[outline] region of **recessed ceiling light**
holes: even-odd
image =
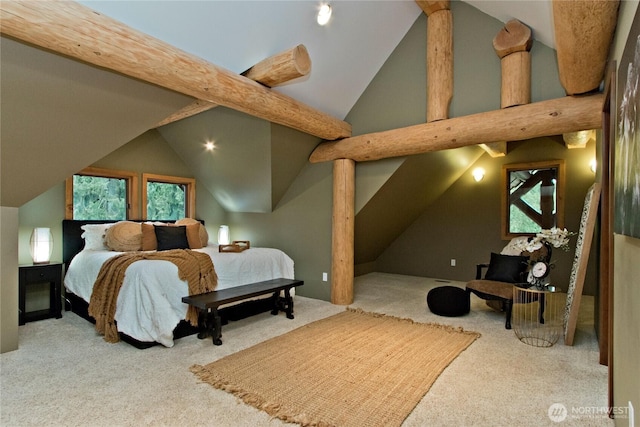
[[[332,13],[332,9],[330,5],[328,4],[321,4],[321,5],[318,12],[317,19],[318,24],[322,26],[326,25],[329,21],[331,17]]]
[[[213,151],[215,147],[214,143],[209,141],[205,143],[205,147],[207,151]]]

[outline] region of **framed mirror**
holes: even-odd
[[[552,227],[564,228],[564,204],[565,170],[564,160],[551,160],[545,161],[503,165],[501,194],[502,200],[502,239],[507,240],[517,236],[526,235],[534,235],[542,229],[548,229]]]

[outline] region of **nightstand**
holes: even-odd
[[[19,325],[23,325],[27,322],[55,317],[56,318],[62,318],[62,306],[61,301],[62,283],[63,263],[51,263],[49,264],[41,264],[23,265],[19,266]],[[28,286],[43,283],[49,283],[50,287],[50,297],[49,308],[47,309],[30,312],[25,312],[26,291]]]

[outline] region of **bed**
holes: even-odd
[[[115,319],[121,339],[139,348],[146,348],[158,343],[172,348],[175,339],[198,332],[196,328],[184,321],[188,306],[181,302],[181,298],[189,294],[187,283],[178,278],[178,269],[172,262],[157,260],[143,260],[132,263],[127,269],[123,284],[117,299]],[[64,282],[68,309],[90,321],[94,321],[88,314],[88,303],[91,297],[93,285],[103,263],[109,259],[123,253],[103,247],[89,235],[89,229],[96,232],[102,227],[108,228],[117,221],[89,221],[63,220],[63,259],[66,269]],[[211,257],[218,279],[217,290],[277,278],[294,279],[294,264],[292,259],[281,250],[270,248],[252,248],[236,253],[220,253],[217,244],[208,243],[205,247],[193,250],[207,254]],[[230,320],[270,309],[271,305],[268,298],[255,301],[248,301],[234,307],[227,307],[220,311],[224,319]]]

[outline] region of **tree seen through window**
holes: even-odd
[[[181,184],[147,181],[147,219],[152,220],[177,220],[186,217],[186,186]]]

